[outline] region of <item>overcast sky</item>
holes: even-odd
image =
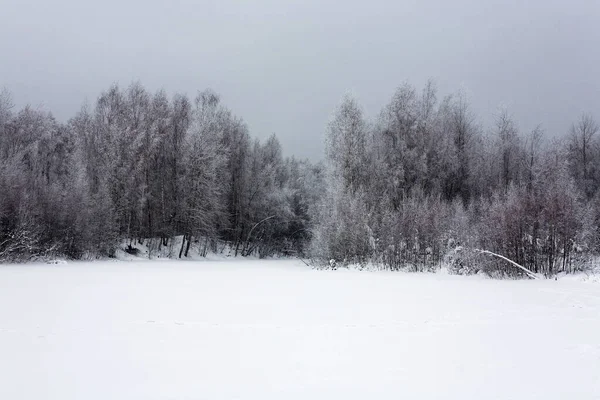
[[[600,0],[364,0],[256,0],[252,1],[154,0],[0,0],[0,84],[12,91],[17,106],[42,104],[63,121],[74,114],[86,98],[92,101],[114,81],[124,86],[138,79],[148,88],[195,94],[197,90],[209,87],[220,93],[225,104],[246,121],[253,135],[263,138],[275,132],[281,140],[285,154],[320,159],[326,122],[345,92],[351,91],[358,97],[368,115],[373,117],[405,80],[420,88],[429,77],[435,79],[442,94],[465,89],[482,124],[489,124],[500,105],[508,108],[524,131],[541,122],[550,136],[562,134],[579,114],[586,111],[600,118]]]

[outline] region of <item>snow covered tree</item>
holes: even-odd
[[[577,122],[572,125],[570,132],[568,148],[569,152],[570,166],[570,171],[575,180],[577,185],[585,194],[589,198],[593,197],[597,190],[600,177],[600,169],[596,166],[600,160],[600,155],[596,135],[600,129],[600,127],[590,114],[583,114]]]
[[[221,182],[219,173],[226,165],[226,155],[222,140],[228,115],[223,116],[224,111],[220,109],[218,98],[209,92],[201,92],[195,100],[195,107],[192,112],[186,148],[184,188],[183,193],[185,199],[182,212],[185,237],[188,249],[193,236],[201,236],[207,238],[214,238],[218,236],[217,227],[225,212],[223,199],[225,188]]]
[[[367,262],[372,250],[372,231],[369,225],[369,216],[366,201],[366,192],[369,184],[368,169],[369,158],[367,151],[367,125],[363,118],[363,113],[356,100],[349,96],[345,96],[328,126],[326,143],[327,165],[326,185],[327,189],[318,217],[318,222],[313,232],[312,256],[323,261],[334,259],[342,263]]]
[[[496,165],[499,187],[507,192],[511,184],[518,183],[520,176],[520,168],[522,164],[522,150],[516,126],[514,122],[508,113],[504,108],[500,113],[496,119],[497,153],[498,164]]]
[[[478,127],[475,125],[475,121],[465,94],[461,92],[455,99],[451,99],[447,105],[448,108],[445,113],[443,122],[445,132],[452,138],[453,146],[453,162],[451,166],[450,174],[445,182],[444,193],[446,198],[451,200],[458,196],[462,199],[464,204],[468,203],[472,195],[472,189],[471,180],[472,176],[471,161],[474,153],[473,148],[479,135]]]
[[[382,176],[385,180],[385,191],[393,208],[398,210],[404,198],[408,196],[415,187],[420,187],[427,174],[427,161],[425,149],[425,138],[423,134],[424,130],[419,131],[419,105],[415,89],[407,84],[397,90],[391,101],[384,109],[380,117],[380,128],[376,130],[376,140],[377,151],[381,159]]]
[[[368,179],[365,167],[367,163],[367,125],[363,117],[363,112],[355,99],[349,95],[346,95],[334,115],[328,126],[326,144],[327,159],[333,179],[339,179],[344,190],[354,193],[366,187]]]

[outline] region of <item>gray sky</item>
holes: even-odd
[[[322,154],[323,133],[329,117],[345,92],[353,91],[371,117],[389,100],[396,87],[406,81],[420,88],[429,77],[434,79],[443,95],[465,88],[482,123],[489,124],[499,106],[506,106],[524,131],[542,122],[549,136],[563,134],[582,111],[600,117],[600,0],[368,0],[256,0],[252,1],[154,0],[0,0],[0,85],[12,90],[16,104],[43,105],[62,120],[72,116],[86,98],[92,101],[114,81],[124,86],[138,79],[149,89],[165,88],[171,94],[177,91],[193,95],[197,90],[209,87],[221,94],[224,103],[247,122],[253,135],[262,138],[276,132],[283,145],[285,154],[318,159]]]

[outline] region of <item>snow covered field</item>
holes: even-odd
[[[358,399],[600,399],[600,284],[572,280],[522,281],[494,281],[479,277],[352,271],[315,271],[296,261],[146,262],[102,262],[59,265],[0,266],[0,399]]]

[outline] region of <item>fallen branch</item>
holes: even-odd
[[[508,258],[493,252],[486,250],[476,249],[472,249],[475,251],[479,252],[483,254],[488,254],[497,257],[506,261],[525,272],[528,276],[534,279],[540,279],[540,276],[534,273],[528,269],[513,261],[509,259]]]
[[[261,224],[262,223],[268,220],[276,217],[276,215],[272,215],[272,216],[267,217],[255,224],[251,229],[248,235],[242,251],[242,256],[247,256],[251,253],[248,252],[248,246],[250,241],[251,235],[255,228]]]

